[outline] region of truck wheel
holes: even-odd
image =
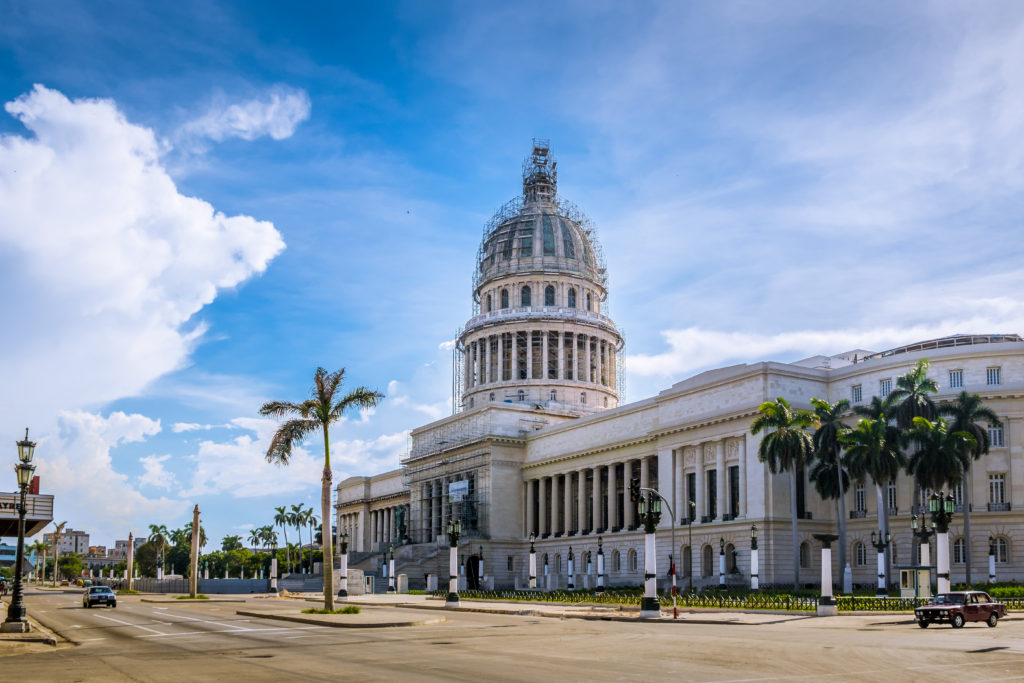
[[[918,623],[919,627],[923,629],[928,628],[929,624],[929,622],[925,620],[919,620]]]
[[[962,628],[965,623],[965,619],[962,613],[958,613],[953,615],[951,624],[953,628]]]
[[[992,612],[986,622],[989,627],[996,627],[999,619],[997,612]]]

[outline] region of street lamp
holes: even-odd
[[[605,589],[604,582],[604,574],[605,566],[603,548],[603,541],[601,536],[599,534],[597,541],[598,545],[597,558],[597,568],[598,574],[596,590],[597,593],[604,593]]]
[[[720,538],[719,574],[719,589],[725,589],[725,542],[724,538]]]
[[[395,576],[395,568],[394,547],[391,543],[389,550],[390,558],[388,562],[388,578],[389,584],[387,589],[387,593],[396,593]]]
[[[567,564],[567,589],[571,591],[575,589],[574,580],[574,556],[571,545],[568,547]]]
[[[18,540],[14,581],[12,596],[5,622],[0,627],[1,632],[27,632],[31,629],[26,617],[26,609],[23,601],[22,582],[22,567],[24,560],[24,543],[27,494],[28,487],[32,480],[35,468],[31,463],[36,443],[28,440],[28,427],[26,432],[24,440],[17,442],[19,463],[15,465],[17,480],[20,492],[18,534]]]
[[[340,555],[339,569],[340,577],[340,588],[337,596],[345,598],[349,597],[348,588],[348,557],[349,535],[347,532],[343,532],[340,537],[339,549]]]
[[[757,538],[758,540],[758,530],[756,525],[751,525],[751,559],[750,576],[751,590],[759,590],[759,556]]]
[[[640,520],[643,525],[645,534],[645,586],[644,595],[642,599],[640,617],[645,618],[661,617],[661,613],[657,595],[656,544],[655,531],[661,517],[661,497],[647,490],[639,495],[638,508]]]
[[[882,533],[880,529],[878,532],[872,531],[871,538],[871,543],[878,553],[877,567],[878,573],[878,586],[876,590],[876,597],[886,597],[888,594],[887,588],[885,554],[886,547],[891,543],[891,536],[889,532]]]
[[[929,509],[934,527],[936,531],[937,588],[939,593],[950,592],[950,572],[948,530],[954,516],[955,500],[952,494],[941,493],[933,494],[929,500]]]
[[[996,558],[996,540],[991,534],[989,537],[989,552],[988,556],[989,566],[989,575],[988,580],[990,584],[996,582],[996,568],[995,564]]]
[[[693,551],[692,536],[692,527],[696,512],[696,503],[690,499],[689,503],[690,513],[686,521],[688,529],[688,540],[689,556],[687,560],[689,566],[688,573],[688,592],[693,593],[693,578],[692,555]]]
[[[930,538],[935,534],[934,527],[934,520],[929,524],[915,514],[911,519],[911,524],[912,534],[919,540],[920,546],[920,556],[919,565],[928,567],[930,564]]]
[[[529,551],[529,582],[528,586],[530,590],[535,590],[537,587],[537,572],[536,559],[535,538],[535,534],[531,532],[529,539],[530,544]]]
[[[458,558],[457,549],[459,540],[461,533],[461,521],[457,520],[448,520],[447,533],[450,547],[449,570],[449,591],[446,597],[446,607],[457,607],[460,603],[460,599],[458,593]]]
[[[485,577],[484,572],[484,559],[483,548],[481,544],[479,548],[478,577],[478,589],[483,590],[485,589],[484,580]]]

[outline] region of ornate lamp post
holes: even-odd
[[[395,568],[394,547],[392,543],[389,548],[388,573],[388,583],[387,593],[396,593],[395,574]]]
[[[886,547],[891,543],[891,536],[889,532],[884,533],[884,536],[880,530],[878,532],[872,531],[871,538],[871,543],[878,553],[877,567],[878,575],[878,585],[876,591],[876,597],[886,597],[888,594],[887,588],[885,554]]]
[[[574,556],[571,545],[570,547],[569,545],[567,559],[567,590],[575,590],[574,579]]]
[[[953,496],[943,492],[939,494],[933,494],[929,501],[929,509],[937,537],[936,542],[937,588],[939,593],[950,592],[950,572],[948,530],[954,516],[955,500]]]
[[[724,538],[720,538],[719,570],[719,589],[725,589],[725,542]]]
[[[529,551],[529,581],[528,586],[530,590],[535,590],[537,587],[537,572],[536,559],[535,538],[535,534],[531,532],[529,539],[530,544]]]
[[[759,555],[757,539],[758,539],[758,530],[755,524],[751,526],[751,556],[750,579],[751,590],[759,590]]]
[[[686,522],[688,529],[688,545],[690,557],[686,559],[689,563],[688,580],[688,592],[693,593],[693,578],[692,555],[693,551],[692,536],[692,524],[693,524],[696,511],[696,506],[695,502],[691,500],[689,503],[690,512]],[[755,550],[756,548],[756,541],[755,543]]]
[[[648,492],[639,496],[638,511],[640,520],[644,527],[645,535],[645,554],[644,558],[645,572],[645,589],[641,604],[640,617],[645,618],[661,617],[660,605],[658,601],[657,594],[656,543],[655,531],[661,517],[661,498]]]
[[[996,568],[995,564],[996,558],[996,539],[990,535],[989,538],[989,552],[988,557],[989,571],[988,582],[991,584],[996,582]]]
[[[339,568],[340,578],[340,588],[338,593],[338,597],[346,598],[349,596],[348,589],[348,557],[349,535],[347,532],[343,532],[340,536],[339,550],[340,554]]]
[[[605,579],[604,575],[605,567],[603,548],[603,541],[601,536],[599,534],[597,541],[598,545],[597,558],[597,571],[598,573],[596,591],[598,593],[605,593]]]
[[[478,554],[479,558],[478,567],[478,589],[483,590],[485,589],[484,580],[485,577],[484,572],[484,559],[483,548],[480,544]]]
[[[19,462],[15,467],[20,492],[18,534],[18,540],[14,581],[12,596],[5,622],[0,627],[1,632],[27,632],[31,629],[26,617],[26,609],[23,601],[22,580],[24,556],[24,543],[27,494],[28,487],[31,482],[35,468],[31,463],[36,443],[28,440],[28,427],[26,432],[24,440],[17,442]]]
[[[834,616],[838,614],[837,603],[833,596],[833,590],[831,544],[839,538],[837,534],[813,534],[814,538],[822,542],[821,559],[821,592],[818,603],[817,610],[817,616]]]
[[[934,527],[934,521],[931,522],[930,529],[928,523],[921,523],[925,520],[920,520],[916,514],[911,517],[911,524],[912,534],[919,540],[920,546],[920,559],[919,564],[923,566],[930,566],[930,538],[935,534]]]
[[[457,519],[448,521],[447,532],[450,547],[449,570],[449,591],[446,597],[446,607],[457,607],[460,603],[460,599],[458,593],[458,544],[461,533],[461,521]]]

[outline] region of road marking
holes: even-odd
[[[81,626],[79,625],[71,625],[71,628],[81,628]]]
[[[162,632],[140,625],[122,621],[111,617],[102,616],[101,614],[96,617],[118,623],[122,625],[134,627],[143,630],[148,631],[152,633],[162,635],[167,635]]]
[[[94,638],[90,639],[85,639],[78,642],[88,642],[101,641],[106,639],[104,638]]]
[[[221,631],[213,633],[209,631],[200,631],[169,633],[158,633],[154,635],[147,635],[139,636],[139,638],[174,637],[193,635],[232,635],[242,633],[264,633],[300,630],[325,629],[331,627],[319,626],[308,626],[293,628],[284,627],[278,628],[267,628],[247,629],[228,631]]]

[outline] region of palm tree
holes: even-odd
[[[168,541],[169,531],[165,525],[149,524],[150,533],[149,542],[154,543],[159,551],[160,555],[160,562],[159,567],[161,571],[165,571],[165,551]]]
[[[856,426],[842,437],[842,443],[847,446],[847,461],[852,475],[860,480],[866,475],[871,478],[876,487],[879,528],[880,535],[883,539],[889,527],[888,520],[888,509],[883,493],[883,485],[894,481],[905,464],[906,459],[902,450],[903,434],[898,427],[890,425],[885,414],[881,413],[877,419],[864,418],[859,421]],[[886,563],[887,568],[889,563],[887,556]]]
[[[276,512],[274,519],[274,523],[282,528],[284,535],[284,539],[286,547],[286,561],[287,571],[291,572],[290,546],[287,540],[287,528],[290,524],[289,521],[289,517],[285,506],[274,507]]]
[[[775,474],[781,471],[789,471],[791,475],[791,504],[794,575],[794,587],[799,587],[799,541],[797,495],[797,477],[802,475],[804,468],[812,461],[814,454],[812,436],[804,429],[814,424],[814,415],[807,410],[793,410],[784,397],[778,397],[774,402],[766,401],[759,406],[760,414],[751,425],[751,433],[768,432],[761,440],[759,451],[759,460],[768,463],[770,471]]]
[[[964,456],[977,446],[977,440],[967,431],[950,431],[948,422],[940,416],[933,422],[921,417],[915,417],[908,437],[917,445],[917,449],[908,463],[907,470],[919,483],[922,487],[935,490],[948,486],[952,487],[960,483],[965,472],[964,463]]]
[[[990,443],[988,430],[980,423],[987,422],[990,427],[1001,427],[1001,422],[994,411],[983,404],[979,396],[963,391],[954,401],[941,403],[938,409],[939,413],[953,419],[949,429],[955,432],[966,432],[974,438],[975,446],[963,452],[961,460],[967,481],[963,486],[964,500],[956,502],[962,504],[964,517],[966,585],[972,584],[971,559],[971,464],[989,451]]]
[[[304,568],[303,564],[304,560],[303,555],[303,550],[301,542],[301,529],[303,525],[303,515],[304,507],[301,503],[291,505],[291,512],[289,516],[290,522],[296,528],[298,536],[297,547],[298,545],[298,556],[299,574],[303,573]]]
[[[891,413],[897,424],[901,429],[908,430],[914,427],[914,418],[922,417],[929,421],[935,418],[937,409],[930,395],[938,392],[938,386],[935,380],[927,376],[929,365],[928,359],[920,359],[912,370],[896,379],[896,387],[887,398],[890,403],[895,406]]]
[[[841,420],[850,409],[850,400],[842,399],[833,404],[817,398],[810,398],[818,426],[812,437],[817,462],[810,472],[810,478],[819,494],[825,500],[832,498],[836,500],[837,525],[840,538],[839,549],[839,561],[840,573],[844,572],[847,565],[846,554],[846,520],[845,493],[849,484],[849,478],[843,463],[841,436],[850,429]]]
[[[59,523],[54,522],[55,528],[53,535],[54,561],[54,570],[52,574],[53,578],[53,586],[56,586],[57,576],[57,571],[59,559],[59,550],[60,538],[64,529],[67,524],[67,520],[63,522]]]
[[[242,537],[239,535],[226,535],[222,540],[222,550],[225,552],[242,548]]]
[[[249,537],[248,541],[252,548],[257,549],[260,545],[262,538],[261,529],[255,527],[249,531]]]
[[[40,563],[40,557],[42,560],[42,565],[45,570],[45,557],[48,545],[40,539],[30,544],[27,549],[30,554],[35,553],[36,557],[36,561],[33,566],[33,571],[36,576],[36,581],[40,581],[40,575],[39,571]]]
[[[286,465],[291,457],[293,445],[301,441],[316,430],[322,430],[324,445],[324,465],[321,485],[321,516],[328,521],[331,517],[331,490],[332,474],[330,464],[329,429],[331,424],[341,419],[350,409],[375,407],[383,397],[382,393],[360,386],[337,400],[335,396],[343,382],[345,369],[330,373],[321,367],[316,370],[311,398],[300,404],[278,401],[265,403],[260,410],[261,415],[277,417],[296,416],[282,424],[275,434],[266,455],[268,461]],[[324,566],[324,585],[325,607],[332,610],[334,604],[333,581],[333,561],[325,561]],[[324,557],[330,559],[332,555],[330,534],[325,534],[324,539]]]
[[[185,543],[190,546],[192,539],[192,522],[190,521],[185,525],[184,530],[186,535],[185,539]],[[207,535],[203,526],[200,524],[199,548],[201,549],[207,545]]]

